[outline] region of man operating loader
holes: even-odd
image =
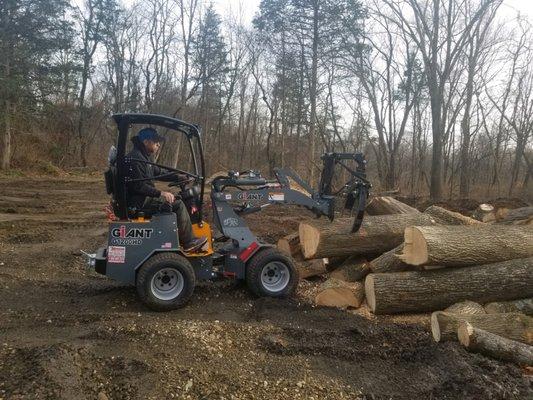
[[[155,186],[154,180],[173,182],[178,178],[177,174],[165,175],[157,165],[148,164],[153,161],[149,157],[158,151],[164,138],[154,128],[142,128],[136,136],[132,137],[133,149],[127,156],[131,161],[129,172],[129,178],[137,181],[127,183],[128,208],[133,208],[147,216],[159,213],[162,206],[166,203],[171,207],[172,212],[176,213],[180,243],[184,250],[188,252],[200,249],[207,241],[207,237],[194,237],[190,217],[186,207],[182,200],[177,198],[170,192],[158,190]]]

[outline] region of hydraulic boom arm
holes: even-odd
[[[366,162],[363,155],[359,153],[326,153],[322,158],[324,165],[318,191],[315,191],[293,171],[284,169],[274,169],[276,179],[266,180],[258,171],[246,171],[242,173],[230,171],[227,176],[220,176],[213,179],[211,196],[213,205],[215,223],[224,236],[237,240],[245,247],[254,241],[255,237],[240,217],[258,211],[272,204],[282,204],[303,206],[314,212],[317,217],[327,216],[330,220],[334,220],[334,197],[343,193],[346,197],[345,208],[351,210],[355,208],[355,217],[351,232],[356,232],[360,227],[363,219],[366,202],[371,185],[366,178],[365,170]],[[334,177],[334,169],[337,164],[341,165],[349,174],[349,179],[340,190],[332,194],[332,181]],[[296,182],[304,191],[296,190],[291,187],[289,178]],[[349,167],[346,162],[351,160],[356,162],[355,169]],[[234,188],[239,189],[230,191],[226,188]]]

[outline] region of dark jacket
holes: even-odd
[[[156,166],[148,164],[143,161],[153,162],[146,151],[143,143],[139,140],[137,136],[133,136],[131,140],[133,142],[134,148],[126,156],[126,157],[142,161],[131,161],[128,175],[131,179],[151,178],[147,180],[136,182],[131,182],[127,184],[127,203],[128,207],[133,207],[140,210],[145,202],[146,197],[152,197],[157,198],[161,196],[161,191],[155,188],[154,178],[167,172]],[[177,178],[174,176],[166,176],[156,179],[163,181],[172,181]]]

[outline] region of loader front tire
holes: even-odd
[[[156,311],[170,311],[184,306],[191,299],[195,285],[195,274],[191,265],[187,259],[179,254],[164,252],[152,256],[141,266],[137,274],[136,285],[138,295],[141,301],[149,308]]]
[[[260,297],[287,297],[294,293],[297,287],[299,279],[298,272],[293,262],[290,258],[273,248],[260,249],[249,261],[246,268],[246,282],[249,289],[256,295]]]

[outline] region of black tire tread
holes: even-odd
[[[196,282],[194,269],[186,258],[176,253],[162,252],[151,256],[139,269],[136,280],[136,286],[138,295],[141,301],[151,309],[155,311],[170,311],[184,306],[189,301],[192,296]],[[155,273],[154,269],[161,265],[172,264],[179,267],[181,272],[184,276],[185,285],[182,292],[179,297],[171,301],[166,301],[158,299],[150,294],[150,282],[153,274]]]
[[[256,295],[260,297],[287,297],[293,294],[298,286],[299,278],[298,271],[291,258],[274,248],[266,248],[260,250],[252,256],[247,265],[246,272],[246,279],[247,287]],[[269,262],[277,260],[281,261],[287,265],[289,269],[291,277],[287,286],[285,289],[279,292],[269,292],[261,285],[261,275],[262,267]]]

